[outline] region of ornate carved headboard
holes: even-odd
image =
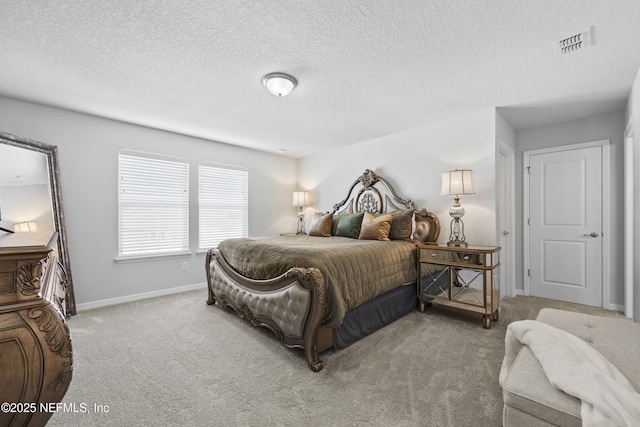
[[[367,168],[362,175],[355,180],[349,189],[346,198],[333,206],[332,214],[351,213],[365,211],[373,214],[386,213],[401,210],[414,210],[415,228],[413,232],[413,239],[422,242],[436,242],[440,232],[440,222],[436,215],[424,209],[417,211],[414,202],[400,197],[388,181],[371,170]]]

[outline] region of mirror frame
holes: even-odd
[[[64,267],[66,274],[66,313],[68,317],[76,314],[76,308],[71,271],[71,267],[68,249],[61,190],[61,183],[59,173],[58,163],[57,146],[49,145],[36,141],[6,133],[0,131],[0,144],[4,144],[45,154],[47,160],[49,181],[51,190],[51,202],[53,211],[54,223],[54,227],[58,234],[58,249],[60,261]]]

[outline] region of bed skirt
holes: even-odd
[[[333,345],[335,349],[342,349],[365,337],[379,329],[406,315],[417,308],[416,283],[409,283],[392,290],[369,301],[347,312],[340,327],[333,329]]]

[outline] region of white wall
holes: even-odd
[[[619,111],[564,123],[517,131],[516,138],[516,253],[523,254],[523,202],[522,198],[523,190],[523,151],[539,149],[605,139],[610,139],[611,143],[610,157],[612,174],[610,184],[611,218],[611,277],[604,279],[610,281],[611,291],[610,302],[618,308],[624,304],[623,268],[624,240],[623,228],[624,220],[624,183],[623,179],[624,161],[624,142],[625,114],[623,110]],[[516,289],[523,291],[523,259],[520,255],[516,260]]]
[[[206,161],[244,166],[249,170],[249,231],[252,236],[265,235],[296,230],[295,208],[291,207],[291,195],[297,184],[296,159],[256,151],[57,109],[4,98],[0,98],[0,131],[58,146],[61,185],[74,287],[77,304],[87,307],[98,301],[116,301],[129,296],[144,293],[152,293],[206,282],[203,254],[197,254],[197,161]],[[121,264],[113,262],[117,252],[117,156],[119,147],[187,158],[190,160],[191,183],[190,230],[192,255],[187,258],[176,258]],[[181,267],[184,261],[188,261],[189,269],[183,272]]]
[[[634,260],[632,269],[633,281],[633,313],[629,313],[635,322],[640,322],[640,215],[637,214],[640,212],[640,168],[637,166],[640,165],[640,69],[636,77],[629,100],[625,115],[627,127],[629,129],[634,141],[634,162],[635,168],[633,172],[633,210],[635,214],[633,217],[633,228],[631,238],[633,242],[633,254]]]
[[[513,178],[515,171],[515,148],[516,142],[515,129],[503,118],[498,107],[496,111],[496,190],[497,194],[496,207],[496,228],[501,249],[500,260],[501,264],[500,271],[502,285],[501,296],[513,296],[515,292],[516,275],[515,268],[515,262],[517,255],[515,241],[515,198],[516,190]],[[498,171],[502,159],[501,154],[504,158],[503,171]],[[505,200],[500,200],[501,196]],[[499,217],[504,214],[504,218]],[[506,231],[506,235],[501,234]],[[503,182],[498,181],[502,178]]]
[[[448,211],[454,199],[440,195],[442,172],[455,169],[468,168],[473,170],[475,196],[462,197],[461,202],[467,213],[464,217],[466,240],[473,244],[493,245],[497,243],[495,227],[495,109],[487,109],[462,117],[363,142],[342,148],[309,156],[299,159],[298,172],[301,187],[311,191],[314,196],[312,203],[316,211],[327,211],[344,198],[352,182],[368,168],[390,181],[400,196],[414,201],[417,208],[426,208],[436,214],[441,221],[442,229],[439,241],[448,241],[450,217]],[[314,209],[306,209],[309,214]]]
[[[496,140],[500,141],[510,148],[515,152],[516,142],[516,135],[515,131],[511,125],[505,120],[498,110],[496,113]]]

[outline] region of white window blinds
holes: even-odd
[[[207,249],[217,247],[221,241],[228,238],[243,237],[248,237],[248,173],[245,169],[222,166],[215,166],[199,164],[199,249]]]
[[[118,173],[118,225],[119,257],[153,256],[185,253],[189,252],[189,194],[188,190],[189,166],[186,160],[121,150],[119,154]]]

